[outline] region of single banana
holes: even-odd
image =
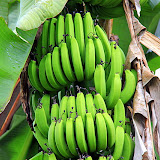
[[[68,147],[70,151],[74,156],[78,156],[77,147],[75,136],[74,129],[74,119],[72,118],[67,118],[66,125],[66,139]]]
[[[105,66],[105,55],[104,48],[102,42],[98,36],[94,36],[93,40],[95,48],[96,61],[96,65],[99,64],[103,63],[102,64],[102,66]]]
[[[92,157],[90,156],[88,156],[84,159],[87,160],[92,160]]]
[[[56,43],[55,40],[56,42],[55,37],[56,39],[55,35],[56,29],[56,25],[55,25],[57,21],[57,19],[56,18],[52,18],[50,23],[49,32],[49,44],[50,50],[48,51],[52,51],[52,50]]]
[[[76,102],[76,107],[78,116],[82,116],[81,117],[83,121],[83,125],[85,126],[85,117],[86,111],[85,98],[83,92],[79,91],[81,92],[77,93]]]
[[[52,63],[53,71],[57,80],[61,85],[66,86],[68,83],[68,81],[65,76],[63,72],[61,64],[60,59],[59,47],[54,47],[54,49],[52,55]]]
[[[65,24],[64,20],[64,16],[63,15],[59,15],[57,19],[56,28],[56,45],[58,45],[59,46],[62,41],[65,41],[64,36],[65,32],[65,28],[64,30],[65,26],[64,22]]]
[[[56,91],[56,89],[51,86],[46,76],[46,71],[45,66],[46,54],[41,60],[39,66],[39,79],[43,87],[48,91]]]
[[[56,157],[63,158],[59,151],[58,151],[55,140],[55,131],[56,121],[52,121],[52,122],[49,128],[48,133],[48,146],[53,152],[54,153],[58,156]]]
[[[51,122],[59,119],[59,107],[58,103],[54,102],[53,103],[51,109]]]
[[[121,157],[123,149],[124,141],[124,131],[123,127],[119,126],[117,126],[116,131],[116,136],[115,145],[113,153],[113,158],[116,160],[117,160]]]
[[[45,64],[46,74],[47,78],[49,82],[52,87],[58,90],[60,90],[62,87],[58,82],[56,79],[56,78],[53,72],[52,65],[52,54],[50,53],[49,52],[46,56]]]
[[[36,155],[29,159],[30,160],[43,160],[43,151],[40,152],[36,154]]]
[[[122,154],[120,159],[126,160],[130,160],[131,156],[132,149],[132,145],[130,140],[130,136],[126,133],[124,135],[124,142]]]
[[[92,37],[95,33],[95,31],[92,16],[91,18],[91,14],[92,13],[88,12],[84,15],[83,22],[84,26],[84,30],[85,42],[87,45],[87,42],[90,36]]]
[[[136,80],[135,76],[131,71],[127,69],[126,71],[125,69],[125,85],[121,93],[120,98],[124,104],[128,102],[132,97],[134,94],[136,87]]]
[[[60,52],[61,61],[63,70],[65,74],[65,75],[70,82],[72,82],[76,81],[76,79],[70,63],[69,54],[68,50],[67,45],[66,43],[61,43]]]
[[[36,109],[35,112],[35,119],[37,126],[39,130],[43,135],[46,139],[48,135],[49,124],[48,126],[46,114],[44,109],[43,105],[40,104]]]
[[[121,78],[123,71],[123,63],[120,47],[115,43],[117,42],[113,41],[111,43],[111,68],[110,73],[106,82],[106,88],[107,94],[109,94],[112,82],[114,77],[116,73],[119,73]]]
[[[55,139],[56,145],[58,149],[58,150],[61,154],[62,155],[66,158],[72,158],[73,156],[69,150],[69,149],[66,143],[65,137],[64,124],[63,120],[58,120],[60,121],[57,121],[55,128]]]
[[[100,160],[106,160],[106,157],[105,156],[101,156],[97,159]]]
[[[102,114],[104,118],[106,124],[107,130],[107,134],[108,142],[107,146],[110,148],[114,145],[115,141],[115,127],[112,119],[110,115],[106,112],[107,113],[104,113]]]
[[[121,100],[120,98],[114,108],[114,124],[116,129],[118,125],[119,126],[123,127],[124,130],[125,128],[125,108],[123,102]]]
[[[36,139],[38,142],[38,143],[45,152],[48,152],[48,139],[43,136],[40,131],[35,121],[33,123],[33,127],[34,129],[33,134]]]
[[[48,160],[57,160],[57,159],[54,153],[49,153],[48,156]]]
[[[46,20],[43,25],[42,34],[42,55],[48,54],[47,53],[49,48],[48,41],[49,31],[50,21],[48,20]]]
[[[88,148],[87,143],[85,137],[84,127],[83,122],[81,116],[78,116],[75,121],[75,128],[76,138],[77,144],[82,154],[84,153],[88,153]]]
[[[48,124],[50,124],[50,97],[51,99],[50,94],[44,94],[41,99],[40,102],[40,103],[43,107],[45,111],[46,116]]]
[[[107,104],[107,109],[113,109],[116,104],[118,101],[120,97],[121,91],[121,85],[122,87],[120,75],[116,73],[113,79],[112,79],[110,92],[109,95],[105,98],[106,106]]]
[[[103,113],[103,112],[107,112],[107,108],[104,100],[102,96],[98,93],[97,92],[94,96],[94,100],[95,106],[97,109],[98,110]]]
[[[96,116],[96,126],[97,140],[97,151],[104,150],[107,148],[107,130],[105,121],[102,114],[101,113],[97,113]]]
[[[82,63],[80,53],[79,47],[77,41],[73,36],[71,39],[71,53],[72,61],[74,69],[75,74],[77,79],[79,82],[84,80],[84,76]]]
[[[94,82],[95,88],[97,93],[101,93],[99,94],[104,98],[106,98],[106,89],[105,85],[106,87],[105,72],[104,68],[100,63],[98,66],[97,64],[94,74]]]
[[[87,112],[87,113],[91,113],[92,114],[93,120],[95,120],[96,110],[93,97],[91,93],[87,93],[85,97],[86,106]]]
[[[111,57],[111,48],[110,43],[107,36],[106,32],[97,24],[95,27],[96,33],[101,41],[102,42],[105,54],[105,61],[107,64],[108,65],[110,61]]]
[[[95,69],[95,49],[94,44],[92,39],[88,39],[86,43],[85,59],[85,72],[84,70],[85,74],[85,79],[87,80],[91,80],[93,78]]]
[[[78,44],[81,57],[82,63],[83,65],[85,61],[85,49],[84,36],[84,32],[83,21],[80,13],[76,13],[74,19],[75,36],[76,39]]]
[[[134,69],[129,70],[133,73],[136,80],[136,84],[138,82],[137,71]]]
[[[73,118],[74,119],[75,118],[77,114],[76,113],[76,100],[75,96],[69,96],[67,103],[67,114],[69,118]]]
[[[95,152],[96,150],[96,139],[95,130],[94,121],[91,113],[86,113],[86,121],[85,132],[86,130],[87,140],[90,153],[91,152]]]
[[[36,64],[36,61],[32,60],[31,60],[28,66],[28,74],[29,80],[31,84],[34,88],[40,92],[43,92],[45,90],[40,82],[38,75],[37,68],[38,68]]]

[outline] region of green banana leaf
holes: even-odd
[[[9,130],[4,133],[0,138],[0,159],[3,160],[24,160],[28,157],[29,158],[31,157],[38,152],[38,143],[33,138],[33,134],[26,120],[26,116],[24,112],[23,111],[22,107],[20,107],[15,114],[10,125],[10,126]]]

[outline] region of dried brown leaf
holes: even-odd
[[[136,9],[138,17],[139,16],[140,18],[140,15],[141,7],[139,2],[141,1],[139,0],[130,0],[134,5]]]

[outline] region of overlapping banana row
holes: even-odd
[[[134,147],[134,143],[131,138],[130,135],[131,130],[129,122],[126,123],[125,112],[125,108],[123,102],[119,99],[113,110],[108,110],[104,100],[99,93],[94,94],[94,97],[90,92],[85,95],[80,90],[79,93],[75,96],[72,95],[63,97],[59,105],[54,101],[52,105],[50,103],[51,100],[49,95],[45,94],[38,105],[35,109],[35,118],[33,126],[34,128],[34,135],[37,140],[39,144],[45,152],[54,153],[58,159],[62,159],[77,158],[81,155],[92,155],[95,157],[99,155],[95,153],[103,153],[107,156],[112,155],[114,159],[119,160],[121,157],[129,160],[132,156],[133,149]],[[32,102],[33,103],[34,99],[33,97]],[[107,154],[104,153],[107,152]]]

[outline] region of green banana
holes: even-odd
[[[76,100],[75,96],[69,96],[67,103],[67,114],[69,118],[73,118],[73,120],[76,116]]]
[[[101,156],[97,159],[100,160],[106,160],[106,157],[105,156]]]
[[[69,150],[69,149],[66,143],[65,136],[64,126],[64,122],[61,118],[61,120],[57,121],[55,128],[55,139],[56,145],[58,149],[58,150],[60,153],[62,155],[66,158],[72,158],[73,156]]]
[[[31,84],[34,88],[40,92],[43,92],[45,90],[40,82],[38,75],[37,68],[38,68],[36,64],[36,61],[32,60],[31,60],[28,66],[28,74],[29,80]]]
[[[77,144],[82,154],[84,153],[88,153],[88,148],[87,143],[85,138],[84,127],[83,122],[81,116],[78,116],[75,121],[75,128],[76,138]]]
[[[107,132],[108,144],[107,144],[110,149],[114,144],[115,142],[115,135],[116,137],[115,132],[115,127],[112,119],[110,115],[106,112],[107,113],[104,113],[102,114],[104,118],[106,124],[107,130]]]
[[[75,74],[77,79],[79,82],[84,80],[84,76],[82,63],[80,53],[79,47],[77,41],[73,36],[71,39],[71,53],[72,61],[74,69]]]
[[[36,155],[29,159],[30,160],[43,160],[43,151],[40,152],[36,154]]]
[[[121,93],[120,98],[124,104],[128,102],[132,97],[135,91],[136,87],[136,80],[135,76],[131,71],[127,69],[126,71],[125,69],[125,85]]]
[[[95,119],[96,110],[93,97],[91,93],[87,93],[85,97],[86,106],[87,112],[87,113],[91,113],[94,121]]]
[[[90,153],[91,152],[95,152],[96,150],[96,137],[95,132],[94,121],[91,113],[86,113],[86,124],[85,129],[87,137],[87,140]]]
[[[124,141],[124,131],[123,127],[119,126],[117,126],[116,131],[115,148],[114,146],[113,157],[114,159],[117,160],[121,157],[123,149]]]
[[[55,25],[57,21],[57,19],[56,18],[52,18],[50,23],[49,32],[49,44],[50,50],[48,51],[52,51],[52,50],[56,43],[55,40],[56,42],[55,38],[56,26]]]
[[[96,125],[97,139],[97,151],[104,150],[107,148],[107,130],[105,121],[102,114],[101,113],[97,113],[96,116]]]
[[[55,154],[53,153],[44,153],[44,155],[43,160],[57,160]]]
[[[47,53],[49,48],[48,41],[49,30],[50,22],[49,20],[46,20],[43,25],[42,34],[42,55],[48,54]]]
[[[98,93],[97,92],[94,96],[94,100],[95,106],[97,109],[98,110],[103,113],[103,112],[107,112],[107,110],[105,102],[102,96]]]
[[[53,152],[54,153],[58,156],[56,157],[63,158],[59,151],[58,151],[55,140],[55,131],[56,121],[52,121],[52,122],[49,128],[48,133],[48,147],[51,148],[51,149]]]
[[[78,156],[77,147],[75,136],[74,129],[74,119],[72,118],[67,118],[66,125],[66,139],[68,147],[70,151],[74,156]]]
[[[54,49],[52,55],[52,65],[53,71],[57,80],[61,85],[66,86],[68,83],[68,81],[65,76],[63,72],[61,64],[60,59],[59,47],[54,47]]]
[[[96,92],[100,93],[100,95],[104,98],[106,98],[106,89],[105,85],[106,87],[105,72],[104,68],[100,63],[98,66],[97,64],[94,74],[94,83],[96,91]]]
[[[41,96],[39,92],[36,90],[35,90],[33,94],[32,92],[31,99],[32,99],[30,105],[32,106],[34,113],[40,101]]]
[[[123,103],[120,98],[114,108],[114,122],[115,128],[118,126],[124,127],[122,128],[125,129],[125,108]]]
[[[121,91],[121,85],[122,87],[120,75],[117,73],[116,73],[112,80],[111,85],[110,93],[109,94],[105,99],[106,105],[107,105],[107,109],[113,109],[116,104],[118,101],[120,97]]]
[[[46,54],[41,60],[39,66],[39,79],[43,87],[48,91],[56,91],[56,89],[52,87],[48,81],[47,77],[46,76],[46,71],[45,66]]]
[[[73,71],[71,67],[69,56],[67,45],[66,43],[62,43],[60,49],[60,54],[62,66],[63,70],[65,74],[65,75],[70,82],[74,82],[76,79]]]
[[[82,116],[81,117],[83,121],[83,125],[85,126],[85,117],[86,111],[85,98],[83,92],[80,91],[77,95],[76,100],[76,107],[78,116]]]
[[[78,44],[81,58],[82,62],[83,65],[85,61],[85,49],[84,36],[84,32],[83,21],[80,13],[76,13],[74,19],[75,36],[76,39]]]
[[[85,72],[84,70],[85,74],[85,79],[87,80],[91,80],[93,77],[95,69],[95,49],[94,44],[92,39],[88,39],[86,43],[85,59]]]
[[[106,32],[97,24],[95,27],[96,33],[101,41],[104,49],[105,57],[105,61],[107,64],[108,65],[110,61],[111,57],[111,48],[110,43],[107,36]]]
[[[109,155],[109,157],[108,155],[106,160],[114,160],[113,156]]]
[[[47,119],[43,105],[40,104],[36,109],[35,112],[35,118],[37,126],[39,130],[43,135],[46,139],[48,135],[49,124],[48,126]]]
[[[53,103],[51,109],[51,122],[59,119],[59,107],[58,103],[54,102]]]
[[[65,26],[64,22],[65,24],[64,20],[64,16],[63,15],[59,15],[57,19],[56,28],[56,45],[60,46],[58,45],[60,45],[62,41],[65,41],[64,36],[65,32],[65,28],[64,30]]]
[[[49,82],[52,87],[58,90],[60,90],[62,87],[58,82],[56,79],[56,78],[53,72],[52,65],[52,54],[50,53],[49,52],[46,56],[45,64],[46,74],[47,78]]]
[[[87,156],[86,158],[85,156],[85,160],[92,160],[92,157],[91,156]]]

